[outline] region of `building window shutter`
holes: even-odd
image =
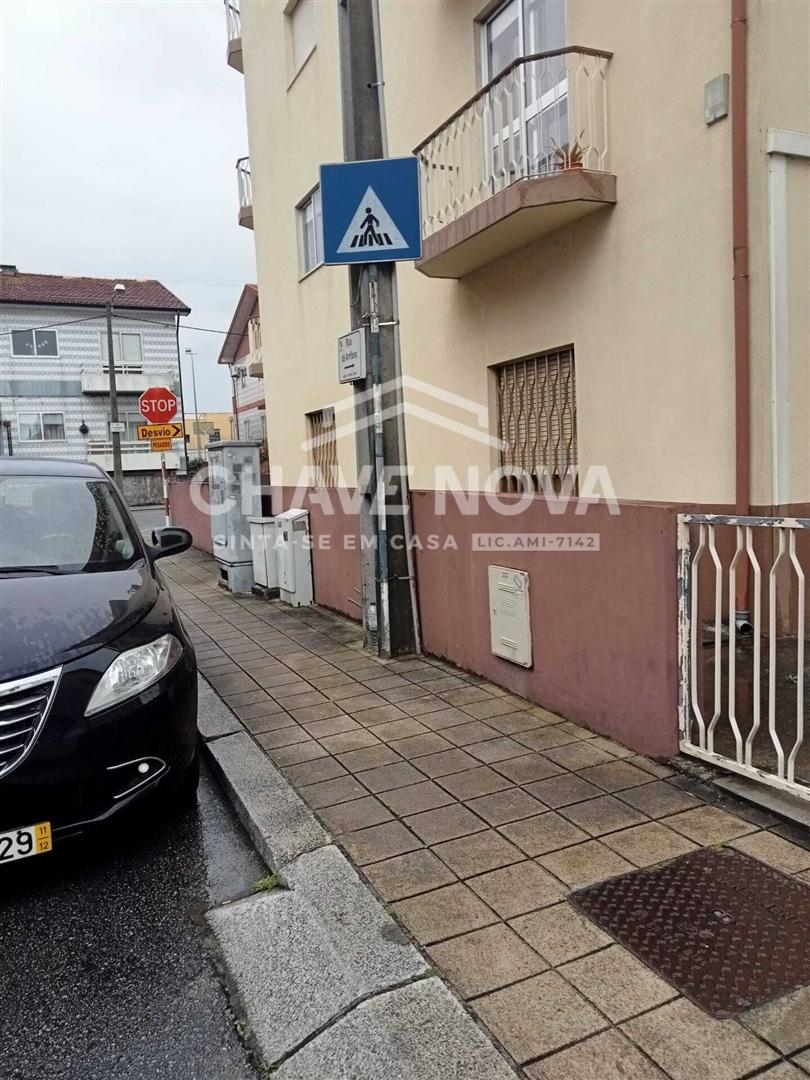
[[[335,487],[338,483],[338,465],[334,408],[326,408],[306,415],[310,453],[310,462],[313,467],[315,487]]]
[[[293,51],[293,68],[295,73],[299,70],[314,48],[316,43],[316,20],[315,0],[299,0],[292,12],[291,20]]]

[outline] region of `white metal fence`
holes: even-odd
[[[695,514],[678,516],[679,688],[680,745],[683,752],[810,801],[810,742],[805,742],[805,726],[809,722],[805,662],[809,657],[806,568],[810,562],[810,519],[765,517],[733,517]]]
[[[576,46],[520,58],[490,82],[413,151],[419,158],[424,235],[430,235],[517,180],[557,173],[576,168],[603,171],[607,169],[608,135],[606,71],[610,53]]]
[[[241,37],[241,21],[239,4],[238,0],[224,0],[225,4],[228,41],[233,41]]]

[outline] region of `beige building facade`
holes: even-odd
[[[420,168],[424,248],[421,262],[397,267],[400,364],[423,647],[648,754],[664,755],[677,749],[679,695],[677,529],[678,513],[810,514],[810,4],[788,0],[668,0],[506,0],[379,0],[375,6],[388,156],[416,154]],[[347,8],[338,0],[244,1],[229,46],[230,63],[244,73],[270,453],[280,504],[288,500],[313,461],[312,434],[334,424],[328,484],[353,492],[358,478],[351,390],[337,382],[336,339],[350,328],[348,271],[322,265],[318,168],[344,158],[340,40]],[[358,533],[345,499],[324,514],[324,492],[314,489],[313,528],[334,542],[314,555],[317,599],[356,617],[360,555],[341,539]],[[531,664],[522,667],[492,652],[487,569],[494,564],[526,572],[530,588]],[[597,536],[598,551],[476,551],[475,534]],[[567,485],[575,497],[564,508],[552,496]],[[490,492],[471,514],[474,492]]]

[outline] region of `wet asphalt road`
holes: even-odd
[[[201,913],[214,905],[249,893],[252,883],[266,873],[213,779],[204,770],[197,805],[138,824],[105,842],[69,841],[59,851],[0,870],[0,1079],[8,1080],[255,1080],[257,1075],[240,1040],[209,950]]]

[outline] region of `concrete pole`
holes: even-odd
[[[112,303],[108,303],[106,307],[107,340],[109,384],[110,408],[110,417],[111,425],[118,423],[117,391],[112,323],[113,309]],[[123,483],[120,433],[116,430],[111,430],[114,481],[119,491],[123,496]]]

